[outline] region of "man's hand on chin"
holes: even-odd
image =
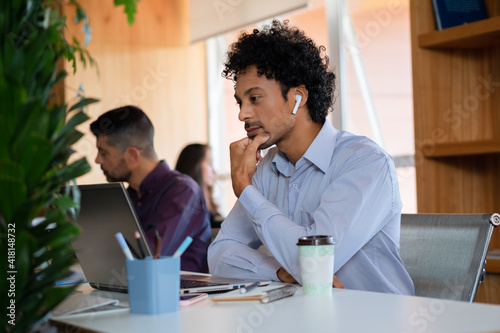
[[[246,186],[251,185],[251,179],[256,169],[256,165],[262,158],[260,154],[260,150],[258,148],[269,139],[269,134],[261,133],[256,136],[252,139],[248,138],[244,138],[238,141],[231,143],[230,148],[231,174],[233,190],[236,196],[239,197]]]

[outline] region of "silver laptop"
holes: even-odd
[[[140,251],[134,235],[137,230],[144,241],[146,239],[125,188],[122,183],[108,183],[106,184],[80,185],[81,198],[80,211],[76,222],[83,230],[72,243],[76,255],[86,279],[93,288],[103,290],[123,292],[127,292],[127,281],[125,261],[125,257],[115,237],[116,232],[121,232],[138,255]],[[251,280],[242,280],[222,278],[217,278],[183,272],[181,276],[181,293],[206,292],[217,292],[241,288],[256,282]],[[146,256],[151,256],[151,250],[146,241],[142,243]]]

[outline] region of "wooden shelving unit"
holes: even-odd
[[[468,49],[489,47],[500,44],[500,15],[483,20],[438,31],[434,31],[427,33],[418,36],[418,46],[424,48],[447,48]]]
[[[415,158],[418,213],[500,213],[500,0],[485,0],[490,18],[464,25],[436,31],[431,0],[411,0],[410,5],[412,52],[415,141]],[[500,230],[494,230],[489,253],[500,253]],[[489,255],[487,267],[499,274],[500,260],[497,255]],[[488,289],[480,299],[484,301],[500,304],[500,297],[490,297],[493,293]],[[490,280],[496,289],[500,280],[500,275],[494,273]]]
[[[433,11],[431,1],[415,1],[410,1],[414,103],[417,187],[418,210],[422,213],[480,213],[500,211],[500,2],[493,0],[487,0],[486,4],[490,15],[488,19],[438,31],[435,28]],[[500,249],[500,239],[495,239],[492,245]]]
[[[440,157],[459,156],[475,155],[492,154],[500,153],[500,140],[479,140],[481,141],[459,142],[442,143],[436,144],[431,144],[421,147],[425,157],[434,158]]]

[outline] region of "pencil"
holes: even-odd
[[[119,232],[115,234],[115,236],[125,256],[128,260],[134,260],[134,258],[123,236],[121,232]]]
[[[135,250],[126,238],[124,238],[126,242],[126,243],[134,257],[135,258],[140,258]]]
[[[194,240],[189,236],[187,236],[185,240],[183,242],[175,252],[173,255],[173,257],[180,257],[186,249],[191,243]]]
[[[245,287],[240,288],[240,293],[242,293],[243,294],[248,292],[259,286],[260,282],[257,282],[253,283]]]

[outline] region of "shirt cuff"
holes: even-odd
[[[280,263],[273,257],[269,257],[266,261],[266,263],[259,268],[259,275],[264,276],[269,276],[269,280],[276,281],[280,281],[277,275],[277,271],[282,267]]]

